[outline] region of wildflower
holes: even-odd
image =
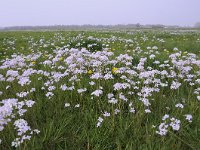
[[[103,94],[103,91],[101,90],[96,90],[90,94],[93,95],[94,95],[98,97]]]
[[[103,116],[105,117],[109,117],[110,115],[110,113],[106,112],[104,112]]]
[[[200,102],[200,96],[197,96],[197,98]]]
[[[114,90],[118,90],[130,88],[131,87],[130,84],[126,83],[116,83],[113,85],[114,89]]]
[[[20,77],[18,82],[21,86],[28,85],[31,83],[31,79],[30,81],[29,77]]]
[[[92,70],[88,70],[87,74],[88,73],[90,75],[94,72]]]
[[[114,94],[110,93],[108,93],[108,99],[112,99],[110,98],[114,97]]]
[[[35,132],[37,134],[41,133],[40,132],[38,129],[34,129],[33,132]]]
[[[76,104],[75,107],[75,108],[79,108],[80,106],[80,104]]]
[[[167,119],[168,117],[169,119],[169,115],[167,114],[165,114],[162,119],[163,121]]]
[[[175,107],[180,108],[184,108],[183,104],[179,103],[175,105]]]
[[[114,98],[112,98],[108,100],[108,103],[115,104],[119,101],[118,100]]]
[[[107,74],[104,75],[104,79],[106,80],[110,79],[114,79],[112,74],[107,73]]]
[[[48,89],[50,91],[52,91],[56,89],[56,87],[54,86],[49,86]]]
[[[34,61],[30,62],[34,65],[37,63]]]
[[[134,113],[135,113],[135,110],[132,106],[129,111],[129,112]]]
[[[116,114],[120,113],[120,110],[118,109],[113,110],[115,111],[115,115]]]
[[[149,57],[150,59],[154,59],[156,56],[153,54],[152,53]]]
[[[26,120],[22,119],[19,119],[14,122],[14,123],[16,130],[17,128],[18,134],[19,135],[21,135],[25,133],[29,130],[31,130],[30,127],[29,125],[28,127],[28,124]]]
[[[51,92],[47,92],[45,95],[47,95],[45,96],[49,98],[49,99],[55,95]]]
[[[66,84],[62,85],[61,85],[60,89],[64,91],[67,90],[68,86],[67,88]]]
[[[35,103],[36,102],[32,100],[29,100],[25,101],[25,102],[27,106],[28,107],[32,107]]]
[[[149,109],[145,109],[145,113],[151,113],[151,110]]]
[[[93,74],[92,74],[90,78],[93,79],[99,79],[103,77],[101,73],[95,73]]]
[[[190,114],[183,115],[187,118],[185,119],[189,121],[187,122],[192,122],[192,118],[193,118],[191,114]]]
[[[123,100],[124,101],[128,101],[128,99],[124,96],[126,95],[123,95],[122,91],[119,95],[119,99]]]
[[[180,120],[173,118],[169,119],[171,120],[171,123],[169,124],[172,128],[173,130],[178,131],[180,128],[180,122],[181,124]]]
[[[60,57],[59,60],[62,61],[63,61],[63,57]]]
[[[65,107],[69,107],[70,105],[70,103],[65,103]]]
[[[159,126],[159,131],[156,131],[156,133],[162,136],[166,135],[168,131],[168,125],[164,123],[161,123]]]
[[[96,82],[91,81],[89,83],[91,86],[96,84],[94,83]]]
[[[100,127],[103,121],[103,119],[104,118],[100,117],[98,119],[97,127]]]
[[[181,83],[173,81],[170,87],[170,89],[178,89],[181,85]]]
[[[112,68],[112,73],[115,74],[119,73],[117,72],[119,69],[115,67]]]
[[[77,92],[80,93],[86,92],[88,90],[85,88],[81,89],[77,89]]]

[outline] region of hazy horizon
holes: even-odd
[[[198,8],[200,5],[200,1],[196,0],[187,0],[183,1],[179,0],[162,0],[164,1],[156,0],[147,1],[143,0],[138,1],[136,0],[123,0],[125,1],[117,0],[86,0],[82,1],[78,0],[37,0],[31,1],[23,0],[17,1],[11,0],[1,1],[0,12],[0,27],[21,26],[30,26],[63,25],[83,25],[87,24],[96,25],[106,25],[129,24],[134,24],[139,23],[143,25],[150,24],[176,25],[183,26],[193,26],[195,23],[200,21],[200,9]]]

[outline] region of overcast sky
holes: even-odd
[[[64,25],[79,24],[77,25],[86,24],[133,24],[137,23],[144,24],[161,24],[170,25],[193,26],[195,23],[200,21],[200,0],[0,0],[0,26],[3,27],[7,26],[38,25]]]

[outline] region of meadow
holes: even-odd
[[[200,149],[200,55],[200,30],[144,30],[97,31],[36,31],[0,32],[0,144],[0,149],[5,150],[12,149],[27,150],[60,149],[75,150],[79,149],[96,150],[111,150],[115,149],[140,150],[179,150]]]

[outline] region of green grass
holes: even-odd
[[[194,89],[199,88],[197,84],[192,87],[182,79],[177,78],[182,84],[178,90],[172,90],[168,87],[160,88],[160,91],[149,97],[151,104],[150,109],[153,113],[145,113],[145,107],[136,94],[132,95],[128,95],[129,89],[120,91],[128,98],[129,102],[133,102],[136,113],[129,113],[129,104],[121,100],[116,104],[108,104],[107,93],[113,93],[117,99],[120,92],[113,90],[113,84],[119,82],[124,82],[125,80],[120,78],[120,74],[113,74],[114,79],[109,81],[103,80],[95,80],[96,86],[91,86],[87,83],[91,81],[90,76],[86,72],[77,77],[81,80],[74,83],[75,89],[86,88],[88,90],[81,95],[74,91],[64,91],[60,90],[60,86],[64,84],[68,86],[72,84],[69,80],[72,75],[70,74],[53,84],[57,89],[53,91],[54,95],[50,100],[45,95],[48,91],[48,86],[43,90],[44,83],[51,79],[42,75],[36,74],[31,75],[30,80],[32,81],[30,85],[20,86],[16,79],[12,82],[0,81],[0,89],[3,93],[0,97],[0,101],[9,98],[17,98],[21,101],[31,99],[36,102],[32,108],[28,108],[26,113],[22,116],[28,123],[32,129],[39,129],[40,133],[32,136],[31,140],[23,143],[17,149],[23,150],[28,149],[70,149],[74,150],[78,149],[97,150],[129,149],[148,150],[168,150],[175,149],[179,150],[200,149],[200,115],[199,102],[194,93]],[[31,67],[36,70],[44,70],[48,72],[56,71],[64,73],[65,70],[57,68],[61,65],[67,68],[68,66],[61,60],[56,63],[53,68],[39,64],[47,59],[51,55],[55,57],[54,50],[64,47],[73,48],[81,48],[93,43],[98,43],[98,46],[88,50],[94,52],[106,48],[115,53],[110,59],[113,59],[120,54],[128,54],[133,57],[132,63],[132,67],[137,65],[141,57],[147,57],[151,54],[155,54],[157,59],[162,63],[169,59],[169,55],[175,52],[172,50],[176,47],[181,51],[184,57],[189,53],[195,53],[199,59],[200,43],[197,39],[200,39],[200,34],[196,32],[188,32],[173,34],[171,33],[175,31],[160,31],[152,30],[148,31],[138,30],[140,31],[112,32],[79,31],[35,32],[0,32],[0,61],[10,58],[12,54],[23,54],[25,56],[32,54],[43,53],[36,61],[26,58],[27,67],[21,68],[20,73],[27,69],[29,64],[36,63]],[[174,131],[170,129],[166,136],[161,136],[155,133],[159,125],[162,121],[162,117],[167,114],[181,120],[181,127],[179,131]],[[1,143],[0,150],[15,149],[10,143],[17,137],[17,133],[11,121],[0,134]],[[101,127],[96,127],[98,119],[105,110],[111,113],[111,117],[105,117]],[[24,98],[18,98],[15,94],[24,91],[30,91],[31,87],[37,89]],[[91,93],[95,90],[99,88],[101,85],[103,89],[103,96],[91,98]],[[145,67],[151,66],[154,69],[162,70],[161,68],[148,58]],[[141,81],[140,87],[144,86],[143,79],[125,74],[130,79],[134,81]],[[192,124],[184,119],[184,114],[192,114],[193,118]],[[151,52],[146,47],[158,46],[158,50]],[[184,104],[184,109],[179,109],[174,106],[178,103]],[[190,73],[194,74],[200,69],[196,65]],[[8,69],[0,69],[0,73],[6,77],[6,73]],[[118,115],[114,115],[114,108],[122,110]],[[101,66],[102,71],[107,67],[112,70],[113,65]],[[163,82],[167,81],[171,83],[173,78],[163,78]],[[121,62],[115,65],[119,68],[125,65]],[[65,103],[71,103],[70,107],[64,108]],[[60,57],[66,58],[69,54],[64,54]],[[75,108],[75,104],[80,104],[80,108]],[[89,35],[93,37],[93,40],[88,40]],[[160,79],[161,76],[156,75],[155,78]],[[157,39],[162,39],[166,42],[161,42]],[[75,45],[80,42],[80,47]],[[151,128],[154,124],[157,128]],[[140,47],[141,52],[136,48]],[[41,76],[43,80],[38,80]],[[16,119],[22,117],[16,116]],[[6,86],[11,88],[5,89]],[[13,45],[11,41],[15,41]],[[96,69],[92,67],[88,69]],[[159,52],[156,55],[155,51]]]

